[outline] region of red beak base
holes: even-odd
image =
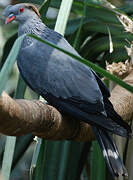
[[[13,16],[9,17],[6,18],[6,22],[4,23],[8,24],[14,20],[15,18],[14,14]]]

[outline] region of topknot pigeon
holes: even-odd
[[[57,50],[30,37],[26,36],[23,41],[18,57],[17,63],[21,74],[23,78],[30,88],[40,95],[46,99],[48,103],[56,108],[62,113],[66,113],[79,120],[84,121],[90,124],[96,136],[102,151],[105,160],[110,171],[114,177],[118,177],[120,175],[127,176],[127,172],[117,150],[117,149],[112,137],[112,134],[116,134],[125,137],[129,137],[131,133],[131,129],[129,125],[125,122],[122,119],[115,111],[109,99],[110,94],[108,90],[104,84],[92,69],[77,61],[65,54]],[[80,56],[76,51],[66,40],[63,36],[51,29],[50,29],[41,21],[39,13],[36,7],[31,4],[20,3],[22,4],[11,5],[6,8],[3,14],[6,18],[6,23],[9,23],[14,20],[19,21],[18,37],[26,33],[30,33],[40,37],[45,40],[49,41],[66,50],[78,56]]]

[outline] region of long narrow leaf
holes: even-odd
[[[37,138],[38,143],[37,141],[34,151],[32,160],[30,170],[29,179],[32,180],[33,178],[33,176],[35,168],[37,168],[35,172],[35,177],[37,177],[41,175],[43,174],[40,174],[39,167],[37,167],[37,160],[39,164],[40,163],[41,165],[40,161],[40,157],[42,154],[42,152],[40,152],[41,150],[42,139],[41,138]],[[44,148],[44,143],[43,146]]]
[[[38,180],[44,180],[44,174],[43,176],[44,172],[44,169],[45,163],[42,163],[46,160],[44,160],[45,158],[44,153],[45,155],[45,141],[42,141],[42,143],[40,147],[40,150],[38,155],[36,168],[35,175],[33,179]],[[41,139],[40,140],[41,142]]]
[[[9,180],[11,168],[13,157],[16,140],[16,137],[14,137],[8,136],[6,142],[4,154],[3,158],[2,169],[2,174],[5,180]]]
[[[24,37],[24,35],[20,37],[15,41],[15,42],[6,60],[5,64],[4,64],[2,69],[0,73],[0,96],[5,87],[6,83],[7,82],[9,73],[10,73],[13,66],[16,60],[21,44]]]
[[[105,175],[106,169],[105,162],[103,156],[101,152],[101,150],[97,141],[94,141],[92,145],[91,157],[91,161],[90,164],[91,162],[90,176],[90,180],[105,180],[106,178],[106,173]]]
[[[0,87],[0,94],[1,94],[5,87],[8,77],[9,73],[10,73],[13,66],[16,60],[21,44],[22,40],[23,40],[23,36],[21,37],[20,38],[16,40],[10,53],[0,73],[0,82],[1,86]],[[4,154],[2,166],[2,171],[3,177],[6,179],[4,180],[9,180],[11,168],[13,157],[15,146],[16,141],[16,137],[12,137],[8,136],[6,142]],[[16,95],[17,97],[17,94]]]
[[[15,170],[16,172],[18,168],[17,168],[19,165],[19,160],[21,160],[21,159],[24,155],[31,144],[33,140],[33,135],[31,134],[26,134],[28,135],[18,137],[17,140],[14,153],[12,165],[11,172],[12,170],[11,174],[12,176],[13,171],[15,174]]]
[[[73,46],[77,51],[79,49],[79,45],[80,35],[83,24],[86,13],[86,9],[87,5],[86,1],[84,2],[84,6],[83,10],[84,16],[83,15],[80,21],[80,25],[76,34],[76,35]]]
[[[39,10],[41,17],[42,21],[45,22],[46,14],[51,1],[52,0],[47,0],[43,2]]]
[[[5,180],[9,180],[10,176],[10,173],[13,159],[15,147],[16,141],[16,137],[7,136],[5,147],[4,156],[3,155],[2,169],[2,173],[5,179]],[[22,79],[20,75],[19,78],[16,91],[14,97],[17,98],[23,98],[24,96],[25,91],[26,89],[26,85]]]
[[[19,77],[17,85],[17,88],[14,95],[14,98],[19,99],[25,98],[24,97],[24,96],[26,89],[26,85],[24,81],[21,76],[20,74]]]
[[[56,23],[55,27],[55,31],[59,32],[60,34],[64,35],[66,27],[66,26],[70,12],[73,1],[74,0],[62,0],[61,6],[59,12]]]

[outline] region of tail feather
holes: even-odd
[[[72,104],[69,104],[63,101],[58,101],[59,105],[57,103],[55,107],[59,107],[57,109],[63,113],[69,112],[69,115],[71,115],[76,118],[92,125],[97,126],[104,130],[107,130],[115,134],[119,135],[123,137],[129,137],[130,135],[130,131],[129,132],[128,128],[131,129],[130,128],[127,124],[127,127],[123,126],[117,122],[114,121],[115,117],[114,115],[112,120],[108,114],[107,113],[107,118],[104,114],[100,113],[92,113],[84,111],[82,109],[78,108]],[[60,104],[60,108],[59,106]]]
[[[92,127],[97,138],[98,142],[100,146],[106,163],[110,171],[114,178],[115,177],[119,177],[120,175],[124,176],[128,176],[126,169],[121,159],[116,146],[114,142],[113,141],[112,134],[107,132],[107,131],[104,130],[104,131],[97,128],[93,126]]]

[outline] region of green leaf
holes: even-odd
[[[0,73],[0,85],[1,83],[0,90],[0,94],[1,94],[5,87],[8,77],[9,73],[10,73],[13,66],[16,60],[21,44],[22,41],[24,36],[22,36],[16,40],[10,53],[8,56],[6,61]],[[6,142],[4,154],[2,165],[2,173],[5,179],[6,180],[8,180],[10,176],[11,167],[14,153],[15,145],[16,141],[16,137],[12,137],[8,136]],[[19,92],[17,90],[16,94],[16,98],[17,97]],[[23,91],[25,92],[25,85],[24,83],[24,87]],[[20,86],[20,82],[19,80],[19,84]]]
[[[54,180],[58,179],[58,174],[62,167],[60,167],[60,162],[63,154],[62,153],[62,147],[64,143],[64,141],[45,141],[45,152],[46,153],[42,154],[43,162],[44,169],[42,173],[43,179],[50,179]],[[64,167],[66,165],[65,163]]]
[[[84,44],[80,51],[81,55],[83,55],[84,58],[88,59],[93,58],[93,59],[99,54],[103,52],[109,51],[109,37],[105,36],[99,38],[98,37],[91,39],[92,40],[85,43]],[[128,45],[126,41],[123,39],[119,40],[121,39],[115,38],[113,36],[112,41],[113,39],[114,50],[119,49],[121,49],[123,52],[125,49],[125,47],[123,46]]]
[[[42,170],[42,161],[44,159],[42,159],[44,155],[43,153],[45,146],[45,141],[41,141],[43,140],[40,138],[35,137],[37,138],[36,142],[37,140],[36,145],[34,151],[32,160],[30,170],[29,179],[31,180],[36,179],[34,180],[38,179],[40,180],[44,177],[42,175],[44,170]],[[43,171],[40,172],[40,169]]]
[[[70,12],[73,1],[74,0],[62,0],[61,6],[59,11],[55,27],[55,31],[59,32],[60,34],[64,35],[66,27],[66,26]]]
[[[106,175],[105,171],[106,173],[106,167],[105,162],[103,156],[101,152],[101,150],[97,141],[94,141],[92,144],[91,159],[90,164],[91,162],[90,176],[90,180],[104,180],[106,179],[105,175]]]
[[[84,6],[83,10],[84,16],[83,15],[80,21],[80,25],[76,34],[75,40],[73,46],[76,50],[78,50],[80,45],[79,40],[80,42],[80,38],[81,36],[80,35],[81,31],[84,21],[84,20],[86,13],[87,3],[84,2]]]
[[[43,3],[44,0],[30,0],[30,3],[40,4]],[[27,3],[27,0],[16,0],[20,3],[20,2]]]
[[[109,63],[110,64],[114,62],[118,63],[119,62],[123,62],[126,60],[124,59],[129,59],[129,55],[128,57],[126,50],[124,48],[122,49],[123,48],[118,48],[119,49],[115,49],[113,52],[113,53],[110,54],[109,52],[106,52],[103,57],[103,63],[104,61],[104,64],[107,59]]]
[[[14,34],[14,35],[9,38],[6,42],[4,46],[3,53],[0,64],[0,67],[2,67],[5,62],[7,58],[9,53],[10,53],[10,51],[12,48],[14,43],[18,36],[17,37],[17,33]]]
[[[90,18],[88,19],[93,19],[101,21],[105,23],[117,24],[121,24],[120,23],[116,16],[116,13],[111,10],[104,7],[99,3],[100,4],[98,4],[94,2],[91,2],[87,3],[87,5],[86,17]],[[75,2],[73,6],[72,10],[77,14],[83,15],[83,11],[82,10],[84,5],[83,2]],[[116,11],[117,13],[117,10]]]
[[[4,156],[3,155],[2,169],[2,173],[5,179],[5,180],[9,180],[10,176],[10,173],[13,159],[15,147],[16,141],[16,137],[7,136],[5,147]],[[19,78],[16,91],[14,97],[15,98],[20,98],[20,99],[24,97],[24,94],[26,89],[26,85],[22,78],[21,77],[20,75]],[[15,155],[15,159],[17,157],[19,157]],[[13,59],[12,61],[14,61]]]
[[[26,89],[26,85],[24,81],[21,76],[20,74],[19,77],[17,85],[17,88],[14,95],[14,98],[19,99],[25,98],[24,97],[24,96]]]
[[[2,167],[2,174],[5,180],[9,180],[10,176],[11,167],[13,158],[14,150],[15,149],[16,137],[14,137],[8,136],[6,142],[4,154],[3,158]]]
[[[17,140],[14,153],[12,165],[12,172],[18,171],[17,170],[18,165],[19,167],[19,160],[21,160],[21,159],[24,155],[28,148],[31,144],[33,140],[33,136],[32,134],[28,134],[23,136],[17,137]]]
[[[19,51],[21,46],[22,41],[25,35],[24,35],[20,37],[15,41],[15,42],[6,60],[5,64],[4,64],[2,69],[0,73],[0,94],[1,94],[5,87],[6,83],[7,82],[9,73],[10,73],[15,62]]]
[[[41,17],[42,21],[45,22],[46,16],[47,11],[51,2],[51,0],[47,0],[43,2],[39,10]]]
[[[59,9],[60,7],[61,1],[63,0],[57,0],[59,1],[55,0],[52,0],[51,4],[51,8],[52,7]]]
[[[61,158],[59,162],[59,166],[60,170],[58,173],[59,173],[58,176],[58,180],[62,180],[66,178],[64,177],[66,177],[68,173],[67,170],[70,162],[71,152],[71,148],[72,142],[70,141],[64,141],[62,145]]]

